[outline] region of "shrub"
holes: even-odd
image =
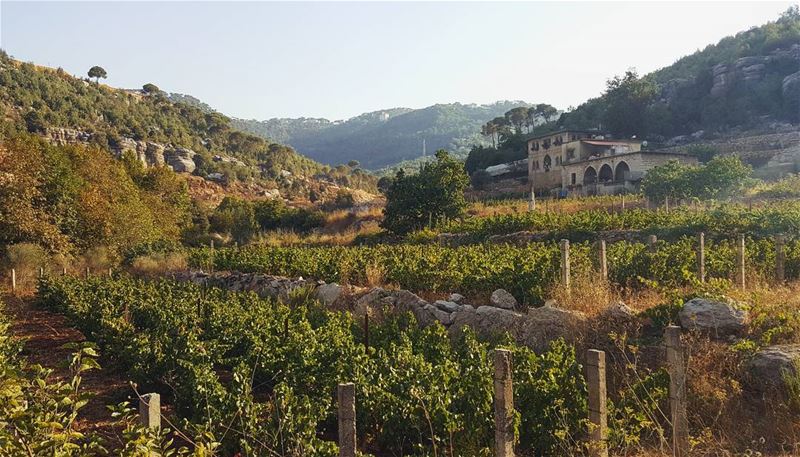
[[[486,188],[492,179],[490,174],[485,170],[476,170],[470,177],[470,181],[473,188],[477,190],[482,190]]]
[[[384,213],[383,227],[397,234],[404,234],[437,221],[441,218],[454,218],[462,215],[466,205],[463,193],[470,181],[461,163],[449,157],[447,151],[441,150],[436,152],[436,162],[425,163],[418,174],[406,176],[402,171],[398,172],[386,194],[387,201]]]
[[[131,271],[137,275],[150,278],[163,276],[168,273],[173,272],[186,270],[188,267],[187,255],[179,252],[173,252],[171,253],[156,253],[139,256],[133,259],[130,264]]]
[[[20,243],[6,246],[6,258],[9,266],[18,270],[32,272],[38,270],[39,267],[44,267],[48,260],[48,255],[42,247],[36,244],[30,243]]]

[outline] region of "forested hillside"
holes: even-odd
[[[189,150],[185,155],[189,162],[187,171],[203,176],[215,173],[223,174],[227,180],[234,179],[244,180],[253,178],[271,181],[278,180],[288,172],[294,175],[306,176],[333,171],[295,152],[291,147],[237,130],[228,117],[214,111],[195,98],[178,94],[167,95],[151,83],[144,84],[142,90],[122,90],[100,84],[96,81],[77,78],[60,69],[56,70],[18,61],[0,51],[0,111],[6,133],[32,132],[46,136],[58,136],[61,142],[75,140],[90,142],[119,155],[128,150],[135,152],[148,143],[156,143],[162,148]],[[75,138],[63,139],[63,128]]]
[[[186,96],[177,103],[149,82],[140,90],[115,89],[98,83],[106,71],[96,66],[89,73],[95,80],[80,79],[64,72],[17,61],[0,51],[0,247],[18,244],[28,258],[56,254],[64,258],[82,255],[117,259],[127,250],[156,243],[208,243],[209,230],[225,231],[233,213],[248,222],[235,232],[240,239],[261,229],[260,223],[303,230],[320,222],[318,211],[285,207],[284,198],[303,206],[312,201],[322,205],[331,200],[352,201],[352,188],[375,190],[376,178],[355,167],[330,168],[300,155],[291,148],[235,129],[228,118]]]
[[[800,11],[796,5],[784,13],[776,21],[724,38],[717,43],[693,54],[680,59],[672,65],[640,77],[634,72],[611,79],[604,94],[581,105],[576,109],[562,116],[557,124],[569,128],[602,128],[624,136],[637,135],[659,140],[695,133],[700,137],[726,132],[733,128],[749,129],[777,122],[800,122]]]
[[[366,168],[373,169],[384,167],[422,156],[424,139],[428,156],[438,149],[446,149],[457,156],[464,157],[473,144],[489,144],[488,139],[479,135],[483,124],[515,107],[530,105],[520,101],[502,101],[489,105],[460,104],[440,104],[421,109],[396,108],[368,113],[340,122],[333,122],[326,119],[303,118],[297,119],[271,119],[266,121],[244,120],[234,120],[234,126],[263,137],[288,143],[304,154],[323,163],[336,164],[357,160]]]

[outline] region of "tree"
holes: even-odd
[[[142,90],[145,94],[152,95],[158,94],[161,92],[159,88],[155,84],[149,83],[143,85]]]
[[[491,175],[485,170],[478,170],[471,174],[470,178],[472,187],[477,190],[484,190],[488,185],[492,179]]]
[[[641,189],[643,194],[651,201],[658,204],[664,202],[667,197],[672,198],[687,198],[691,196],[691,172],[695,167],[682,164],[677,161],[671,161],[665,164],[655,167],[648,171],[641,183]]]
[[[379,179],[377,183],[377,187],[380,192],[384,194],[388,191],[392,183],[392,178],[388,176],[384,176]]]
[[[528,113],[529,109],[526,107],[518,107],[512,109],[505,113],[505,117],[509,125],[514,125],[515,133],[519,134],[522,133],[522,128],[526,123],[528,119]]]
[[[703,198],[717,198],[728,197],[737,193],[743,190],[751,175],[752,171],[750,167],[742,162],[740,158],[735,156],[728,156],[726,157],[716,157],[712,159],[704,166],[696,170],[695,175],[692,180],[694,197]]]
[[[709,199],[726,197],[742,190],[749,180],[751,173],[750,167],[746,165],[737,157],[716,157],[710,160],[707,165],[699,166],[684,165],[672,160],[666,164],[651,169],[643,179],[641,187],[644,195],[656,203],[662,203],[668,197],[672,199],[694,198]]]
[[[238,243],[247,243],[258,231],[259,225],[256,219],[255,209],[253,204],[247,201],[234,197],[225,197],[210,218],[211,227],[214,231],[222,233],[229,233]]]
[[[699,144],[690,146],[687,151],[689,155],[696,157],[700,163],[708,163],[713,157],[717,155],[718,151],[714,146],[708,145]]]
[[[402,170],[398,172],[386,194],[387,201],[382,226],[395,234],[405,234],[416,229],[420,229],[429,223],[436,224],[442,217],[453,218],[462,215],[466,206],[464,191],[469,184],[469,179],[461,162],[451,158],[445,150],[438,150],[436,154],[436,161],[424,164],[418,174],[406,175]]]
[[[35,110],[32,110],[25,114],[24,118],[28,131],[32,133],[36,133],[44,131],[46,127],[44,120],[39,112]]]
[[[481,127],[481,133],[483,136],[490,137],[492,141],[492,147],[496,149],[496,137],[498,130],[498,126],[493,121],[489,121]]]
[[[351,160],[346,164],[352,169],[354,169],[360,166],[360,162],[357,160]]]
[[[606,126],[612,133],[623,136],[637,135],[642,136],[646,134],[646,124],[647,110],[657,91],[656,85],[646,78],[639,78],[637,72],[633,69],[627,71],[624,76],[617,76],[607,81],[607,88],[605,93],[606,107],[604,115],[604,122]]]
[[[94,66],[89,69],[88,74],[89,78],[94,78],[96,79],[96,83],[99,84],[99,79],[102,78],[107,78],[107,74],[106,70],[99,66]]]

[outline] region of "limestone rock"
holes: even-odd
[[[434,304],[437,308],[449,313],[451,313],[459,310],[461,306],[454,302],[442,300],[437,300]]]
[[[185,148],[177,148],[168,150],[163,154],[166,162],[175,172],[182,173],[192,173],[195,171],[196,167],[195,163],[193,159],[196,153],[189,149]]]
[[[730,304],[713,300],[701,298],[694,298],[684,304],[678,316],[682,328],[691,330],[695,329],[710,332],[717,336],[737,335],[744,330],[748,315],[746,311],[737,308]]]
[[[428,304],[423,307],[417,309],[424,311],[419,313],[420,316],[425,316],[421,318],[418,316],[419,323],[424,326],[434,323],[433,320],[437,321],[445,326],[449,326],[451,323],[451,314],[433,305]],[[430,319],[431,316],[434,319]]]
[[[561,309],[553,306],[545,306],[538,308],[529,308],[523,327],[520,332],[519,341],[532,347],[536,350],[545,350],[550,342],[559,338],[568,338],[577,334],[583,334],[586,329],[588,320],[583,313]]]
[[[90,141],[92,136],[90,133],[74,129],[60,128],[51,128],[49,127],[44,130],[45,139],[52,144],[61,145],[75,144],[77,143]]]
[[[467,326],[477,330],[478,326],[479,317],[474,307],[465,304],[460,310],[451,314],[451,324],[449,331],[451,335],[457,335],[459,330],[463,327]]]
[[[330,283],[326,284],[323,284],[317,287],[315,291],[315,295],[317,299],[325,305],[332,305],[342,296],[343,292],[343,287],[336,283]]]
[[[754,387],[762,391],[773,389],[781,389],[785,387],[784,374],[796,374],[797,364],[800,363],[800,344],[787,344],[766,347],[757,352],[749,362],[747,366],[750,384]]]
[[[508,332],[514,335],[521,325],[525,318],[523,314],[517,313],[513,311],[493,306],[479,306],[475,312],[477,319],[477,329],[478,333],[488,336]]]
[[[495,307],[505,309],[514,309],[517,305],[517,301],[510,293],[503,289],[496,289],[491,295],[490,299],[490,303]]]
[[[623,302],[621,301],[608,306],[609,307],[604,313],[611,318],[615,320],[622,321],[626,321],[635,319],[635,312]]]
[[[160,144],[152,142],[146,142],[146,161],[148,165],[155,166],[161,166],[165,164],[165,160],[164,155],[165,147]]]
[[[393,293],[395,306],[400,312],[405,312],[409,311],[414,312],[415,309],[424,307],[428,303],[412,292],[405,290],[401,290]]]
[[[363,317],[370,308],[382,308],[388,303],[383,299],[389,297],[389,292],[383,289],[384,288],[375,287],[355,301],[354,314],[359,317]]]
[[[448,301],[459,304],[466,298],[462,295],[457,293],[453,293],[448,297]]]
[[[731,83],[731,78],[726,64],[719,64],[712,67],[713,83],[710,93],[714,97],[718,97],[723,95],[727,91],[729,86]]]

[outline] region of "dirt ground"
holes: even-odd
[[[12,333],[24,341],[23,354],[30,364],[38,364],[54,370],[53,375],[55,379],[66,380],[69,376],[68,364],[73,351],[62,347],[66,344],[86,341],[85,335],[70,325],[65,317],[36,307],[31,296],[16,297],[3,294],[2,299],[12,320]],[[82,390],[92,394],[91,400],[80,412],[76,427],[80,431],[97,433],[105,439],[108,446],[113,448],[118,443],[122,425],[113,419],[107,405],[114,405],[132,397],[134,392],[128,381],[118,374],[107,368],[85,372],[82,381]],[[104,362],[102,357],[99,361],[102,367]]]

